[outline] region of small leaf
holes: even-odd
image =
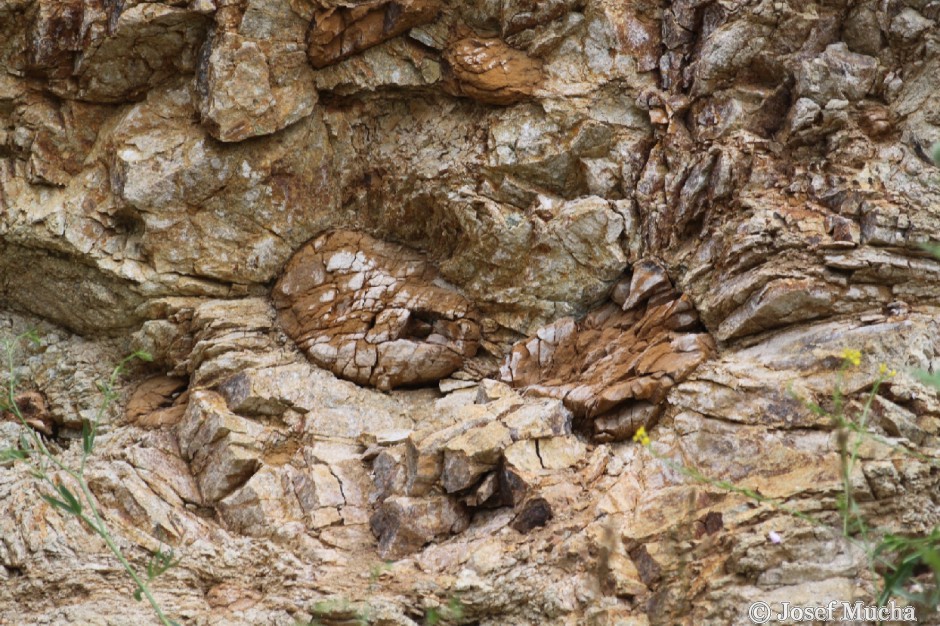
[[[133,595],[134,599],[138,602],[142,602],[142,590],[143,589],[139,588],[138,589],[134,591]]]
[[[60,484],[56,486],[58,491],[68,504],[72,512],[77,515],[81,513],[82,509],[82,505],[65,485]]]
[[[914,374],[918,380],[926,385],[933,387],[936,389],[940,389],[940,373],[931,374],[924,371],[916,371]]]
[[[94,442],[92,428],[89,420],[83,420],[82,427],[82,434],[83,450],[85,455],[88,455],[92,453]]]
[[[940,243],[930,242],[925,243],[921,243],[920,246],[922,249],[930,253],[936,257],[940,257]]]
[[[59,508],[69,513],[75,514],[69,505],[64,502],[53,497],[45,494],[41,494],[41,498],[49,504],[56,508]]]
[[[145,362],[153,362],[153,357],[151,353],[147,351],[141,350],[133,352],[132,356]]]
[[[8,448],[0,450],[0,462],[24,460],[28,458],[28,454],[23,450],[12,448]]]

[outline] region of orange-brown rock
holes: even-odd
[[[439,13],[441,6],[439,0],[381,0],[362,4],[352,7],[334,7],[318,12],[312,21],[307,34],[308,58],[314,67],[323,68],[401,34],[416,26],[433,21]]]
[[[12,421],[19,421],[20,416],[28,426],[48,436],[53,434],[53,419],[48,409],[46,401],[40,393],[31,391],[19,394],[13,399],[19,410],[19,416],[12,410],[0,410],[0,418]]]
[[[596,309],[579,321],[569,317],[542,328],[532,337],[515,345],[501,369],[501,378],[516,388],[526,388],[529,393],[560,398],[576,417],[593,420],[593,429],[601,440],[629,438],[640,426],[647,426],[658,417],[658,407],[671,387],[684,379],[716,350],[712,338],[701,330],[697,314],[690,299],[674,290],[663,268],[654,262],[644,261],[636,265],[631,278],[623,280],[614,287],[610,302]]]
[[[186,407],[186,402],[180,400],[187,383],[183,378],[164,376],[156,376],[142,382],[133,392],[128,401],[125,411],[126,418],[129,422],[145,428],[155,428],[178,423],[184,414]]]
[[[436,381],[459,369],[466,357],[472,357],[478,348],[480,328],[465,297],[440,282],[436,270],[421,255],[402,246],[380,241],[360,233],[336,231],[321,236],[304,246],[290,261],[274,289],[273,295],[282,327],[314,363],[346,379],[384,389]]]
[[[542,81],[542,68],[540,62],[521,51],[511,47],[500,39],[471,36],[458,40],[447,49],[444,56],[448,68],[447,87],[453,94],[467,97],[484,103],[505,105],[514,103],[530,98]]]

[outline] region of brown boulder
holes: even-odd
[[[445,53],[444,58],[450,71],[448,78],[448,88],[453,93],[486,103],[504,105],[511,104],[530,98],[542,80],[541,62],[514,48],[497,38],[471,37],[461,39],[452,44]]]
[[[437,272],[420,254],[398,245],[379,241],[358,233],[336,231],[321,236],[303,247],[288,264],[273,293],[279,319],[285,331],[304,351],[313,363],[349,380],[386,390],[396,387],[438,381],[461,367],[465,358],[475,355],[480,337],[480,326],[472,316],[471,304],[460,293],[439,284]]]

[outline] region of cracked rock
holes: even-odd
[[[515,345],[500,370],[501,379],[532,394],[557,398],[580,419],[593,421],[595,432],[603,439],[622,439],[630,436],[641,425],[649,426],[657,413],[656,407],[673,385],[682,380],[715,351],[714,342],[708,334],[701,332],[696,311],[689,298],[674,291],[663,270],[655,264],[641,263],[636,266],[633,276],[620,282],[613,290],[614,301],[597,308],[580,321],[564,318],[540,330],[531,338]]]
[[[436,537],[461,532],[468,526],[469,519],[465,510],[454,498],[443,496],[416,498],[395,496],[385,500],[370,520],[372,530],[379,540],[379,553],[382,558],[401,558],[421,548]]]
[[[436,270],[419,254],[398,245],[379,241],[362,234],[339,231],[320,236],[302,248],[291,260],[275,286],[273,294],[280,321],[286,332],[314,363],[346,379],[384,389],[439,381],[461,367],[465,358],[475,355],[480,338],[480,328],[469,303],[463,296],[438,281]]]

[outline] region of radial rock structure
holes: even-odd
[[[348,380],[386,390],[396,387],[439,381],[461,367],[464,358],[475,356],[480,338],[480,324],[474,319],[470,303],[455,290],[441,285],[436,271],[422,256],[402,247],[382,242],[356,232],[340,231],[324,235],[307,244],[291,259],[273,291],[273,298],[285,331],[316,364]]]

